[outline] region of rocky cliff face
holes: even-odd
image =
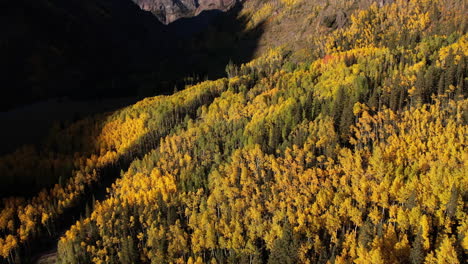
[[[132,0],[137,4],[144,10],[149,11],[156,15],[161,22],[168,24],[180,18],[184,17],[188,17],[195,16],[205,10],[211,10],[216,9],[220,10],[225,11],[229,9],[241,0]]]

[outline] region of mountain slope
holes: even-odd
[[[133,95],[137,93],[128,89],[131,81],[128,74],[140,70],[151,61],[160,59],[161,55],[157,50],[169,48],[161,39],[168,38],[163,25],[149,13],[142,12],[133,2],[123,0],[111,1],[104,0],[68,1],[42,0],[36,1],[23,0],[4,2],[1,12],[4,30],[2,36],[1,61],[0,65],[2,73],[0,82],[9,91],[10,97],[2,97],[2,111],[13,106],[55,97],[68,96],[75,98],[90,98],[103,97],[112,92],[114,97]]]
[[[30,199],[7,198],[0,215],[1,251],[5,261],[17,261],[31,237],[50,231],[66,209],[78,204],[106,174],[108,166],[125,169],[115,183],[109,188],[107,198],[92,205],[60,240],[58,246],[58,263],[328,263],[462,263],[468,256],[467,178],[468,90],[468,44],[466,6],[455,0],[397,1],[383,5],[366,1],[336,1],[342,8],[318,6],[316,11],[307,8],[309,1],[247,1],[238,14],[242,19],[245,32],[261,24],[260,42],[264,41],[256,59],[242,65],[228,64],[225,69],[228,77],[199,83],[173,95],[148,98],[134,105],[98,118],[84,120],[50,134],[49,152],[36,156],[47,163],[54,154],[75,153],[69,161],[74,170],[68,179]],[[26,151],[18,151],[8,159],[12,168]],[[314,31],[300,23],[308,11],[310,23],[317,23]],[[277,22],[289,21],[289,25],[274,27]]]
[[[209,39],[195,38],[193,34],[206,31],[214,18],[228,15],[214,12],[209,20],[199,23],[203,19],[196,17],[178,23],[179,28],[192,28],[187,34],[181,35],[176,28],[164,26],[152,13],[143,10],[130,0],[96,0],[74,1],[40,0],[36,1],[22,0],[2,3],[1,17],[3,33],[0,37],[1,54],[0,69],[3,73],[0,77],[0,81],[8,91],[9,96],[2,97],[0,110],[5,111],[21,105],[63,97],[68,97],[73,100],[96,100],[120,97],[137,96],[145,96],[172,92],[175,86],[182,88],[185,84],[183,77],[193,77],[200,78],[211,75],[208,65],[212,62],[216,65],[221,59],[210,57],[207,53],[193,56],[193,47],[186,42],[197,42],[197,47],[205,47],[208,51]],[[225,21],[234,25],[242,23],[231,16]],[[225,65],[229,59],[223,58],[221,63]],[[201,5],[204,10],[212,7]]]
[[[242,2],[238,0],[171,0],[134,0],[134,2],[140,6],[144,10],[149,11],[156,15],[161,22],[167,24],[171,23],[175,21],[180,18],[196,16],[202,12],[207,10],[211,10],[215,9],[217,10],[226,11],[233,7],[237,3]]]

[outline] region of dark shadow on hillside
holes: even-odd
[[[12,125],[0,132],[0,137],[4,139],[0,155],[8,153],[23,144],[35,144],[45,137],[52,122],[57,121],[65,123],[97,113],[116,109],[133,103],[144,97],[171,93],[176,89],[181,90],[188,84],[207,79],[214,79],[225,76],[225,67],[231,59],[235,63],[247,62],[252,58],[263,30],[261,25],[245,32],[246,18],[239,17],[241,3],[225,13],[217,10],[206,11],[193,18],[183,18],[165,27],[153,14],[142,10],[130,0],[18,0],[4,3],[0,12],[0,28],[4,27],[0,39],[0,80],[5,96],[0,97],[0,111],[11,110],[0,114],[0,122]],[[87,109],[69,110],[54,102],[63,97],[71,103]],[[33,101],[42,110],[25,117],[23,108],[28,109]],[[109,99],[124,98],[125,104],[109,104]],[[34,125],[34,132],[29,135],[25,132],[37,120],[42,120],[40,125]],[[102,105],[91,112],[87,108],[88,104]],[[44,116],[34,117],[42,112]]]
[[[169,35],[166,27],[151,14],[143,11],[130,0],[20,0],[16,1],[3,1],[0,6],[0,84],[2,91],[0,98],[0,122],[4,127],[0,132],[0,156],[9,153],[24,144],[39,144],[46,136],[54,122],[65,124],[99,113],[116,110],[121,107],[132,104],[142,98],[138,95],[139,87],[149,80],[137,76],[151,71],[164,54],[160,51],[168,49],[170,43],[160,40]],[[17,190],[25,186],[16,186]]]
[[[176,21],[168,26],[169,31],[175,34],[178,40],[176,48],[178,55],[174,56],[180,59],[171,72],[183,72],[187,76],[194,76],[200,79],[215,79],[226,76],[225,69],[230,60],[236,64],[246,63],[252,59],[255,53],[260,38],[264,31],[262,24],[250,29],[246,30],[247,26],[248,18],[240,16],[240,12],[242,9],[242,4],[238,4],[228,12],[226,14],[218,10],[204,11],[199,16],[191,18],[183,18]]]
[[[0,97],[13,105],[19,100],[23,103],[40,97],[39,109],[29,106],[0,114],[0,121],[9,127],[0,131],[3,142],[0,155],[10,153],[23,144],[32,144],[44,150],[42,142],[56,120],[63,128],[79,119],[105,111],[112,111],[135,102],[143,97],[172,93],[175,89],[182,90],[186,85],[207,79],[214,79],[225,76],[225,67],[231,59],[235,64],[250,61],[256,49],[258,40],[263,32],[262,25],[246,31],[247,19],[238,15],[243,6],[239,4],[226,13],[216,10],[202,12],[199,16],[179,20],[166,27],[151,14],[141,10],[129,0],[72,0],[68,1],[50,0],[50,6],[43,0],[23,0],[6,6],[9,15],[0,19],[11,22],[11,30],[5,33],[7,50],[0,50],[6,61],[0,61],[0,68],[5,74],[0,75],[1,82],[7,90],[13,91],[12,95]],[[38,180],[38,175],[32,177],[15,175],[14,185],[3,179],[10,175],[1,175],[0,180],[1,197],[16,195],[29,196],[53,185],[57,180]],[[47,98],[56,96],[70,96],[66,101]],[[109,99],[130,95],[125,99],[112,103]],[[9,105],[2,102],[2,108]],[[40,96],[35,98],[35,91]],[[90,151],[86,149],[74,151]]]
[[[5,1],[1,4],[0,15],[1,34],[0,40],[0,80],[4,94],[0,102],[0,112],[16,106],[53,98],[66,97],[76,100],[83,100],[135,96],[138,83],[133,74],[147,69],[163,55],[158,51],[166,49],[166,44],[161,37],[167,35],[165,26],[149,13],[141,10],[130,0],[21,0],[17,1]]]
[[[152,14],[142,10],[130,0],[21,0],[2,3],[0,11],[0,28],[2,32],[0,39],[0,81],[6,96],[2,96],[0,102],[0,111],[6,111],[15,107],[53,98],[67,97],[73,100],[95,100],[120,97],[146,96],[171,93],[176,83],[180,87],[184,82],[180,80],[188,76],[215,78],[220,77],[230,57],[237,62],[243,62],[250,59],[256,47],[256,42],[262,33],[261,26],[244,33],[245,18],[238,18],[241,7],[240,3],[225,14],[218,10],[204,11],[198,17],[181,19],[166,27]]]
[[[16,30],[26,25],[31,27],[23,31],[32,35],[18,38],[24,44],[13,48],[13,53],[6,60],[15,64],[10,68],[2,64],[0,69],[9,72],[11,76],[2,75],[1,81],[14,90],[19,87],[17,99],[22,103],[37,100],[33,97],[22,98],[18,95],[29,95],[30,89],[38,88],[41,100],[57,96],[54,89],[66,85],[69,92],[78,93],[78,98],[71,95],[72,99],[92,100],[125,95],[128,90],[140,96],[172,93],[175,85],[179,89],[205,78],[214,79],[225,76],[225,67],[231,59],[235,63],[247,62],[253,57],[259,37],[263,32],[262,25],[244,32],[247,20],[238,17],[242,6],[237,6],[227,13],[216,11],[206,11],[196,18],[182,20],[166,28],[156,21],[154,17],[140,10],[129,0],[72,0],[68,1],[50,0],[50,3],[66,5],[55,9],[50,17],[40,13],[44,1],[23,0],[18,2],[23,5],[31,4],[32,10],[7,9],[21,14]],[[94,198],[100,200],[105,198],[106,190],[120,175],[121,170],[126,171],[132,160],[142,156],[157,146],[163,134],[149,134],[144,136],[138,144],[115,163],[99,170],[100,182],[87,188],[80,202],[63,213],[54,223],[53,231],[50,236],[44,229],[36,235],[20,253],[27,263],[34,260],[34,256],[52,250],[58,239],[85,211],[86,206]],[[14,186],[3,184],[0,177],[0,185],[9,189],[8,195],[34,196],[40,188],[50,188],[57,180],[43,184],[35,179],[28,182],[26,178]],[[93,153],[95,146],[90,144],[83,146],[79,146],[63,153],[73,158],[74,152]],[[145,27],[137,30],[132,23],[117,22],[118,19],[138,19],[135,14],[143,14],[145,22],[141,22]],[[30,56],[38,53],[40,63],[26,72],[19,71],[21,67],[29,66]],[[57,137],[49,149],[60,152],[65,142]],[[39,79],[34,79],[35,86],[31,85],[29,77],[18,84],[22,76],[36,76],[37,71],[42,74]],[[92,138],[86,138],[86,131],[72,136],[84,142],[94,142]],[[47,25],[51,27],[50,32],[41,28],[44,18]],[[118,9],[117,15],[112,16],[116,3],[123,4]],[[97,16],[88,16],[89,7],[96,12]],[[182,116],[195,114],[189,109]],[[96,19],[102,27],[91,28],[96,24]],[[103,125],[105,118],[95,120]],[[37,19],[39,25],[29,26]],[[136,13],[132,15],[125,14],[129,10]],[[126,34],[118,33],[120,27]],[[132,29],[139,31],[132,35]],[[1,42],[11,48],[8,42]],[[19,55],[27,49],[27,54]],[[31,170],[30,174],[34,175],[36,171]],[[37,132],[31,127],[31,133]],[[90,4],[85,9],[82,5]],[[77,10],[84,13],[76,14]],[[39,14],[33,14],[35,9]],[[152,30],[151,25],[157,25]],[[128,43],[122,41],[129,39]]]

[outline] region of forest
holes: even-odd
[[[264,32],[255,58],[244,64],[228,63],[223,78],[198,82],[172,94],[146,98],[131,106],[54,127],[41,145],[24,146],[0,158],[0,189],[24,182],[33,182],[40,191],[30,195],[0,196],[0,263],[30,263],[37,241],[57,238],[56,263],[357,263],[434,263],[443,264],[467,263],[468,250],[468,2],[455,0],[412,0],[378,1],[356,0],[254,0],[246,1],[238,14],[244,21],[244,33],[260,26]],[[60,232],[60,224],[76,207],[84,210],[65,232]],[[96,189],[105,188],[104,194],[97,196]]]

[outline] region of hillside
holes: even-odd
[[[157,52],[149,52],[151,48],[156,50],[167,49],[168,45],[160,41],[168,35],[164,26],[150,14],[142,11],[132,1],[120,0],[111,1],[107,0],[60,1],[52,0],[21,0],[3,2],[1,12],[2,30],[0,56],[1,83],[10,96],[2,96],[0,110],[5,111],[16,106],[53,98],[66,96],[75,99],[91,99],[113,97],[135,96],[139,92],[134,87],[138,83],[131,74],[148,71],[149,60],[160,60],[162,55]]]
[[[90,117],[63,127],[55,127],[41,147],[26,146],[0,158],[0,174],[5,187],[19,182],[49,182],[48,187],[29,197],[11,197],[2,199],[0,215],[0,255],[5,263],[29,262],[39,242],[59,238],[56,255],[57,263],[464,263],[468,257],[468,98],[468,42],[467,3],[458,0],[370,1],[250,0],[214,22],[187,42],[194,46],[189,51],[237,54],[232,43],[241,43],[249,48],[248,63],[238,63],[235,58],[224,67],[227,77],[195,83],[173,94],[151,97],[117,111]],[[196,47],[197,39],[205,44]]]
[[[244,63],[252,59],[260,29],[256,28],[242,32],[244,21],[237,16],[240,5],[225,12],[218,10],[206,10],[194,17],[181,19],[169,26],[164,25],[150,13],[142,10],[130,0],[99,0],[71,1],[41,0],[36,1],[24,0],[4,2],[0,11],[5,30],[0,37],[0,69],[3,73],[0,77],[6,95],[0,98],[0,122],[9,129],[0,130],[0,155],[6,154],[25,144],[40,145],[54,123],[61,127],[96,113],[111,111],[132,104],[145,97],[171,93],[202,80],[215,79],[225,76],[224,67],[231,59],[237,63]],[[21,175],[14,187],[0,184],[0,197],[38,191],[34,186],[23,187],[28,184],[44,187],[50,186],[49,181],[30,182],[21,180]],[[34,134],[29,131],[30,126],[34,126]],[[224,36],[238,36],[228,39]]]
[[[199,9],[193,11],[190,16],[198,15],[205,10],[204,15],[180,21],[177,27],[168,27],[163,24],[151,13],[143,10],[131,0],[72,0],[68,1],[50,0],[21,0],[2,3],[0,19],[3,23],[0,39],[0,72],[0,81],[8,94],[0,99],[0,111],[6,111],[20,107],[57,98],[68,98],[75,101],[91,101],[125,97],[140,97],[171,93],[177,85],[181,90],[187,82],[183,79],[189,77],[199,80],[206,78],[214,79],[221,77],[214,69],[227,64],[232,53],[234,42],[229,42],[229,46],[224,45],[224,55],[220,57],[198,52],[198,48],[212,51],[210,39],[198,36],[194,33],[205,32],[213,19],[223,15],[227,24],[235,27],[243,21],[235,21],[235,15],[229,15],[211,10],[219,5],[212,6],[209,1],[199,1]],[[226,11],[236,3],[224,2],[219,8]],[[179,28],[189,29],[180,34]],[[238,62],[247,62],[250,58],[242,59]]]

